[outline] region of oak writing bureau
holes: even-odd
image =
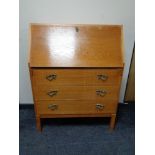
[[[76,117],[111,117],[110,124],[110,129],[114,128],[119,96],[120,86],[124,67],[123,52],[124,52],[123,45],[123,36],[122,32],[123,30],[121,25],[70,25],[30,24],[30,37],[29,60],[28,64],[29,66],[35,110],[37,129],[41,131],[41,118]]]

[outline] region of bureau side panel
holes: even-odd
[[[29,63],[28,62],[29,71],[31,84],[32,94],[33,96],[34,108],[36,116],[40,116],[39,115],[36,103],[35,95],[34,90],[35,92],[34,87],[35,87],[34,84],[33,79],[34,81],[33,76],[33,69],[31,68]]]

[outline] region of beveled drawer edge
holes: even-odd
[[[124,64],[122,67],[116,67],[118,66],[114,67],[47,67],[41,66],[43,67],[39,66],[41,67],[30,66],[31,69],[37,69],[35,70],[40,69],[123,69],[124,68]]]
[[[34,103],[38,105],[39,100],[41,102],[52,102],[63,101],[67,102],[65,101],[74,101],[72,102],[77,101],[86,101],[84,102],[88,101],[99,102],[116,102],[117,103],[118,98],[112,98],[114,99],[108,98],[110,99],[99,99],[101,100],[94,99],[88,100],[90,99],[46,99],[48,100],[42,99],[43,100],[39,99],[35,99],[36,103]]]

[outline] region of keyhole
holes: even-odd
[[[79,31],[78,27],[75,27],[77,33],[78,31],[79,33]]]

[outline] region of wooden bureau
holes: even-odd
[[[122,26],[118,25],[52,25],[30,24],[30,39],[29,60],[28,64],[29,66],[32,88],[36,118],[37,129],[41,131],[41,118],[74,117],[111,117],[110,128],[114,128],[119,96],[120,86],[124,67],[123,52],[124,52],[123,45],[123,31]]]

